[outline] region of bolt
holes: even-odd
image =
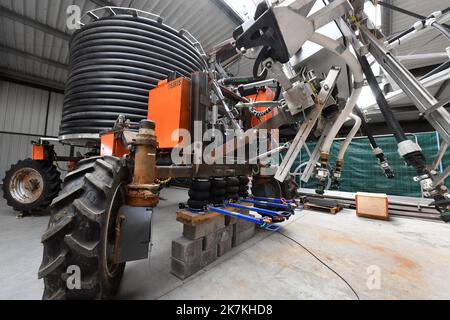
[[[330,89],[328,85],[324,85],[324,89],[325,91],[329,91],[329,89]]]
[[[272,69],[272,61],[271,63],[270,61],[266,63],[266,67],[270,69],[271,67]]]

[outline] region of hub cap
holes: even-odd
[[[44,184],[42,176],[37,170],[30,168],[23,168],[14,173],[11,179],[9,187],[10,193],[14,200],[21,203],[26,204],[30,204],[35,202],[39,199],[43,192]]]

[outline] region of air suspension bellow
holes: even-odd
[[[162,23],[160,19],[151,14],[126,8],[101,8],[87,15],[95,18],[74,33],[70,43],[70,57],[69,74],[66,87],[63,112],[60,130],[60,138],[69,143],[85,144],[89,141],[97,140],[100,132],[112,128],[119,115],[123,115],[133,123],[137,124],[147,116],[149,90],[155,87],[159,81],[167,78],[175,72],[179,76],[190,78],[192,72],[205,70],[207,66],[200,49],[196,46],[197,42],[193,38]]]

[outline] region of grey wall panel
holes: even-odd
[[[2,151],[0,154],[0,180],[3,180],[6,169],[8,171],[11,165],[17,163],[19,160],[29,158],[31,155],[31,141],[37,139],[37,137],[25,136],[21,135],[5,134],[0,134],[0,147]]]
[[[35,135],[44,135],[49,94],[47,91],[33,88],[13,83],[0,80],[0,131],[11,133],[19,133]]]
[[[57,137],[59,133],[59,128],[62,115],[63,104],[64,94],[52,93],[51,94],[49,108],[47,123],[47,130],[46,135],[52,137]]]

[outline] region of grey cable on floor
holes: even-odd
[[[352,291],[355,295],[358,301],[359,300],[361,299],[355,290],[345,278],[344,278],[336,271],[328,265],[316,255],[302,244],[296,240],[278,231],[277,233],[291,241],[295,243],[301,247],[317,260],[328,269],[331,271],[341,279]]]

